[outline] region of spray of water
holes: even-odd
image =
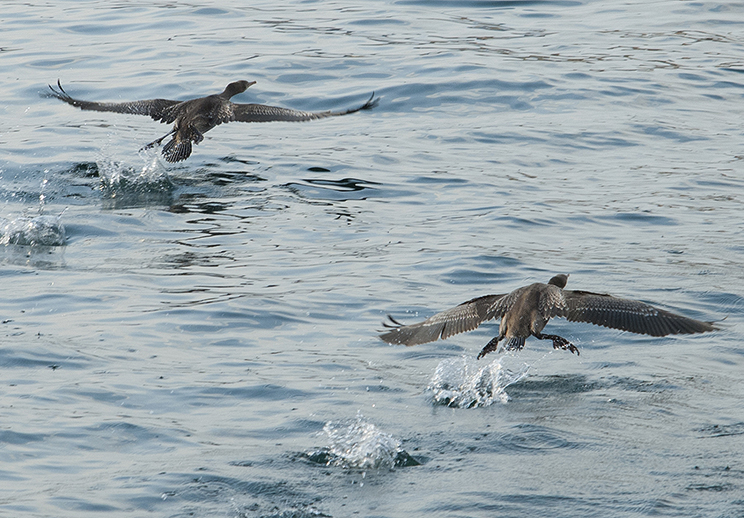
[[[64,226],[60,222],[62,214],[54,216],[38,216],[34,217],[20,216],[10,220],[0,219],[0,245],[51,246],[63,246],[66,242],[66,238]]]
[[[147,206],[151,204],[168,204],[175,188],[157,155],[148,155],[142,151],[143,165],[139,168],[117,162],[108,157],[97,160],[97,167],[101,182],[101,189],[103,200],[103,207],[109,209],[138,206]]]
[[[379,430],[374,424],[365,421],[359,413],[356,420],[347,426],[330,422],[325,425],[324,430],[330,441],[329,451],[333,457],[333,464],[364,469],[386,467],[393,467],[398,453],[402,450],[400,442],[392,436]]]
[[[347,423],[327,422],[323,430],[329,441],[329,447],[302,455],[312,462],[329,466],[363,470],[402,467],[419,465],[420,463],[403,450],[401,443],[391,435],[382,431],[373,424],[366,421],[360,412],[354,421]]]
[[[509,397],[505,390],[510,385],[520,380],[526,376],[529,369],[528,364],[522,364],[515,372],[502,366],[503,356],[485,364],[467,356],[443,360],[438,366],[427,388],[432,398],[434,404],[462,408],[467,408],[488,406],[496,402],[506,403]]]
[[[43,246],[64,246],[66,242],[66,236],[64,226],[60,223],[64,211],[57,215],[44,215],[44,210],[48,197],[46,193],[49,180],[45,177],[41,183],[39,201],[38,215],[29,215],[28,212],[35,212],[27,209],[24,214],[11,219],[0,218],[0,245]]]
[[[156,156],[143,156],[143,166],[138,169],[115,161],[108,157],[97,160],[98,171],[101,179],[102,191],[112,197],[119,193],[147,192],[153,190],[158,191],[164,187],[171,188],[172,184],[164,168]]]

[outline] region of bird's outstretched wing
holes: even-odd
[[[495,317],[497,313],[493,308],[499,306],[498,302],[507,296],[503,295],[487,295],[472,299],[457,306],[434,315],[425,321],[407,326],[398,322],[390,316],[388,316],[391,323],[383,323],[383,325],[391,330],[379,336],[382,340],[391,344],[402,344],[409,346],[421,344],[441,339],[445,339],[453,335],[475,329],[483,322]]]
[[[65,102],[73,106],[86,110],[109,112],[113,112],[149,116],[156,120],[161,119],[168,108],[181,103],[181,101],[162,99],[156,99],[117,103],[106,103],[86,101],[73,98],[64,90],[58,79],[57,88],[49,84],[52,96]]]
[[[600,294],[582,291],[564,290],[567,309],[561,314],[554,315],[566,317],[569,321],[583,322],[625,331],[653,336],[664,336],[672,334],[689,334],[700,333],[717,330],[713,323],[696,320],[663,310],[639,301],[614,297],[606,294]]]
[[[336,116],[340,116],[374,108],[379,103],[379,98],[375,98],[373,93],[369,100],[364,104],[358,107],[342,111],[309,112],[258,104],[232,104],[232,113],[220,122],[258,122],[281,121],[292,121],[296,122],[312,120]]]

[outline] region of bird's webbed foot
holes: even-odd
[[[580,355],[579,349],[569,341],[557,335],[548,335],[540,334],[535,336],[536,338],[541,339],[549,339],[553,341],[553,345],[554,349],[560,349],[567,350],[577,355]]]
[[[168,133],[162,137],[159,138],[147,144],[141,148],[140,147],[140,151],[141,151],[155,147],[159,146],[162,142],[163,140],[172,135],[176,132],[173,130]]]
[[[478,361],[480,359],[489,353],[497,350],[499,346],[499,341],[504,337],[500,336],[495,337],[491,340],[489,342],[480,352],[477,357]]]

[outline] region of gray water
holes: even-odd
[[[744,516],[744,222],[744,5],[739,2],[446,1],[297,2],[177,1],[101,1],[4,2],[0,14],[0,235],[0,516],[243,517]],[[501,292],[570,272],[569,287],[639,299],[703,320],[722,320],[721,331],[704,335],[653,338],[557,320],[547,330],[567,337],[582,350],[578,357],[531,338],[522,352],[473,358],[498,331],[496,322],[445,341],[410,348],[386,345],[375,336],[386,314],[410,323],[479,295]],[[89,100],[182,99],[216,93],[238,78],[258,82],[233,101],[264,103],[305,110],[343,109],[360,104],[374,91],[382,100],[374,111],[307,123],[227,124],[210,131],[188,161],[171,166],[141,147],[169,130],[146,117],[81,111],[44,95],[57,78],[71,95]]]

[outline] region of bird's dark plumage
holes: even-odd
[[[220,124],[230,122],[306,121],[348,114],[375,107],[380,99],[374,99],[374,92],[369,100],[361,106],[343,111],[308,112],[258,104],[237,104],[230,101],[233,96],[243,92],[256,82],[240,81],[230,83],[222,93],[185,101],[155,99],[116,103],[105,103],[80,100],[71,97],[62,87],[58,79],[57,88],[50,85],[51,95],[71,105],[86,110],[132,114],[149,116],[155,120],[165,123],[174,123],[173,131],[143,147],[148,148],[159,145],[164,139],[172,135],[173,137],[163,148],[164,158],[171,163],[187,159],[192,151],[192,143],[197,144],[203,140],[203,134]]]
[[[391,322],[383,324],[391,330],[381,335],[381,339],[387,343],[411,346],[449,337],[455,334],[475,329],[482,323],[493,318],[501,318],[499,334],[484,347],[478,358],[497,349],[500,341],[505,339],[504,349],[521,349],[529,336],[552,340],[554,348],[566,349],[579,355],[578,349],[562,337],[555,335],[545,335],[540,333],[552,317],[563,317],[570,321],[581,322],[642,334],[657,336],[700,333],[717,330],[713,323],[696,320],[669,312],[638,301],[583,291],[564,290],[569,276],[561,274],[551,278],[548,284],[536,283],[515,290],[507,294],[482,296],[463,303],[455,307],[437,314],[422,322],[406,326],[389,317]]]

